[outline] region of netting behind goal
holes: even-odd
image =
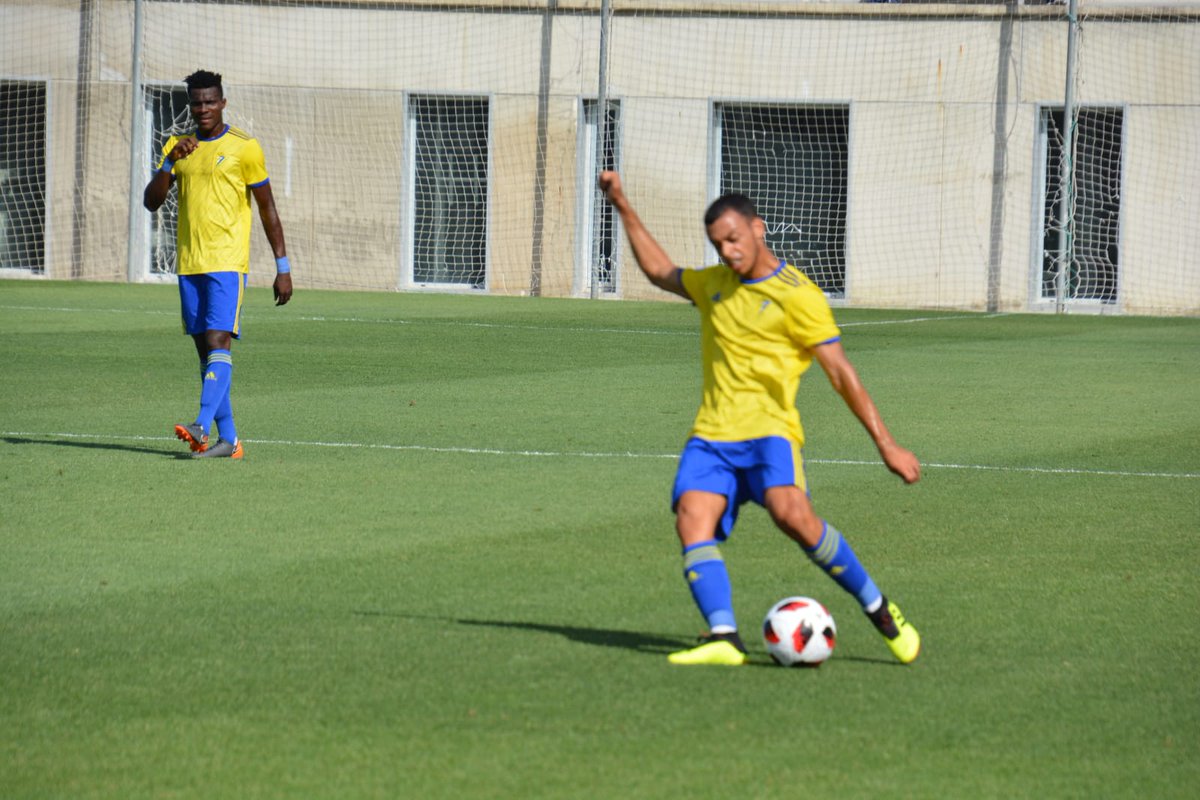
[[[715,262],[700,220],[708,203],[722,192],[741,191],[756,201],[776,251],[808,272],[835,302],[852,306],[1012,310],[1073,310],[1200,314],[1200,274],[1189,262],[1200,247],[1200,147],[1200,3],[1080,0],[1074,18],[1062,2],[869,3],[778,0],[165,0],[48,0],[0,7],[0,275],[119,280],[170,279],[174,269],[174,202],[152,215],[142,210],[139,196],[166,136],[191,127],[182,77],[199,68],[224,75],[229,120],[261,140],[299,287],[638,298],[659,296],[640,275],[617,224],[594,187],[599,168],[618,168],[642,217],[681,267]],[[273,268],[264,236],[254,232],[251,281],[269,283]]]

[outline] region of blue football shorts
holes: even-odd
[[[234,338],[240,338],[240,316],[248,275],[237,271],[224,271],[178,276],[183,327],[186,334],[195,335],[210,330],[230,332]]]
[[[672,510],[676,509],[681,496],[685,491],[698,490],[726,496],[727,503],[716,536],[719,540],[726,540],[733,529],[741,505],[749,501],[764,505],[766,488],[782,485],[794,485],[807,492],[801,448],[798,444],[784,437],[773,436],[737,442],[717,442],[694,437],[688,440],[682,453],[672,493]]]

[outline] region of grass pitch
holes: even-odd
[[[924,654],[913,667],[898,667],[854,603],[750,507],[724,550],[755,665],[740,669],[669,667],[664,654],[690,644],[703,626],[684,587],[668,503],[675,462],[699,397],[698,341],[694,311],[685,304],[302,292],[284,309],[253,289],[234,354],[234,401],[246,461],[191,461],[170,429],[195,415],[197,375],[191,343],[179,333],[173,287],[0,281],[0,794],[6,798],[279,797],[531,798],[924,797],[1191,797],[1200,778],[1200,646],[1195,618],[1200,605],[1200,320],[840,311],[847,349],[897,437],[926,462],[922,483],[905,488],[879,464],[869,440],[815,367],[801,387],[810,481],[818,510],[846,533],[875,579],[923,632]],[[755,632],[765,609],[788,593],[820,597],[838,619],[840,638],[833,658],[818,671],[771,667]]]

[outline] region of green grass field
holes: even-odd
[[[818,510],[844,531],[879,584],[923,631],[922,659],[900,668],[851,600],[772,528],[763,510],[749,507],[724,551],[755,666],[739,669],[669,667],[664,653],[691,643],[703,627],[684,585],[668,502],[676,458],[699,397],[695,312],[688,305],[426,295],[300,292],[289,307],[274,309],[265,290],[252,290],[235,354],[234,405],[247,452],[245,462],[189,460],[170,428],[194,417],[198,387],[194,350],[179,330],[174,287],[0,281],[0,797],[9,798],[967,798],[1192,798],[1200,781],[1200,320],[842,310],[846,346],[894,433],[925,461],[923,482],[907,488],[880,466],[869,440],[815,368],[801,387],[811,485]],[[840,624],[837,652],[819,671],[770,667],[756,631],[765,609],[788,593],[821,597]]]

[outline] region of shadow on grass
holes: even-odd
[[[452,620],[459,624],[534,631],[561,635],[571,640],[587,644],[625,649],[648,654],[663,656],[670,652],[697,645],[698,639],[601,628],[590,628],[527,622],[463,619]],[[904,666],[891,659],[873,658],[857,656],[840,656],[839,661],[890,666]],[[769,655],[755,652],[751,648],[750,660],[745,666],[779,668]]]
[[[695,644],[696,640],[662,634],[645,633],[636,631],[548,624],[544,623],[498,620],[468,619],[361,610],[353,612],[359,616],[389,617],[446,623],[545,633],[562,636],[573,641],[591,645],[610,647],[645,653],[662,655]]]
[[[695,644],[695,640],[657,634],[650,634],[634,631],[525,622],[467,619],[456,619],[457,624],[531,631],[554,634],[581,643],[663,655]]]
[[[113,450],[156,455],[179,459],[186,459],[191,457],[191,452],[183,453],[145,446],[56,438],[39,438],[4,436],[0,440],[8,444],[21,445],[47,445],[97,450]]]
[[[662,634],[647,633],[636,631],[503,620],[492,620],[436,617],[371,611],[357,611],[359,616],[383,616],[430,620],[446,623],[545,633],[562,636],[572,641],[595,646],[612,647],[660,657],[674,651],[697,645],[698,639]],[[842,655],[835,657],[840,661],[887,666],[904,666],[891,659]],[[779,668],[765,653],[751,651],[751,661],[746,666]]]

